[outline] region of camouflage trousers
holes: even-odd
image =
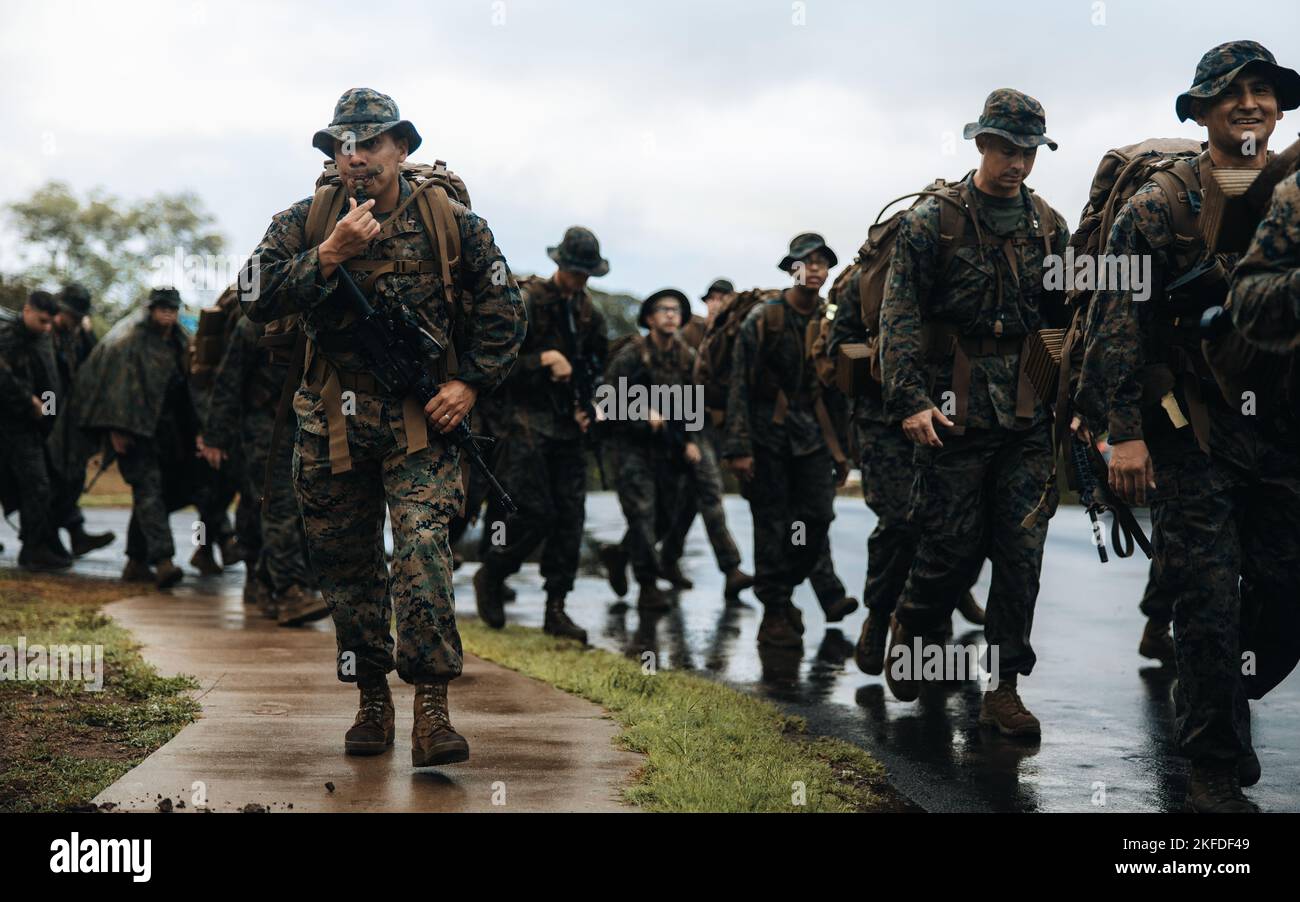
[[[265,487],[268,495],[264,509],[259,500],[262,495],[275,418],[273,411],[255,411],[246,415],[242,437],[246,455],[245,481],[240,500],[241,508],[247,501],[258,522],[257,537],[256,560],[257,577],[277,594],[295,586],[309,586],[311,582],[307,560],[306,536],[292,480],[294,444],[283,435]],[[242,543],[248,546],[244,529],[237,529]],[[237,513],[237,525],[242,518]]]
[[[687,470],[669,460],[662,447],[651,441],[617,440],[609,443],[609,459],[615,478],[617,494],[628,527],[621,545],[628,555],[637,583],[652,586],[660,571],[660,557],[656,547],[661,538],[665,542],[664,561],[677,561],[677,556],[671,557],[666,538],[674,522],[674,515],[680,507],[688,478]]]
[[[872,420],[860,420],[856,425],[858,442],[861,452],[861,470],[864,501],[877,517],[877,523],[867,539],[867,572],[864,587],[864,603],[871,611],[886,617],[893,613],[903,589],[915,555],[918,536],[908,518],[914,467],[913,461],[916,445],[903,434],[899,423],[887,424]]]
[[[132,508],[128,529],[126,554],[129,558],[153,565],[172,559],[176,553],[169,521],[170,506],[167,500],[159,444],[156,439],[135,437],[127,453],[117,459],[120,474],[132,489]]]
[[[798,456],[777,452],[756,444],[753,452],[755,476],[741,490],[750,505],[754,530],[755,596],[766,606],[790,604],[795,588],[811,576],[821,557],[828,556],[827,533],[834,516],[835,472],[830,453],[825,448],[811,455]]]
[[[918,535],[916,555],[895,614],[908,629],[917,633],[931,632],[946,623],[987,556],[993,565],[984,632],[989,645],[998,647],[998,671],[1003,678],[1030,674],[1036,660],[1030,639],[1048,523],[1059,501],[1052,471],[1051,424],[1043,423],[1026,430],[970,429],[963,435],[943,435],[943,448],[916,447],[910,520]],[[1029,529],[1021,521],[1039,501],[1047,485],[1046,506]]]
[[[581,441],[550,439],[539,435],[513,432],[502,439],[497,476],[517,505],[519,511],[505,520],[504,541],[497,545],[495,524],[490,520],[484,524],[489,537],[483,562],[493,573],[505,577],[517,572],[529,555],[545,542],[539,563],[547,596],[565,595],[572,589],[579,561],[585,514],[587,459]]]
[[[53,487],[45,441],[35,430],[7,426],[4,453],[0,465],[6,468],[9,480],[19,493],[20,541],[25,545],[38,546],[52,537],[60,524],[53,520],[50,514],[53,497]]]
[[[1148,619],[1161,623],[1167,624],[1172,622],[1174,597],[1161,580],[1163,567],[1159,553],[1162,543],[1159,537],[1159,525],[1153,510],[1152,515],[1152,540],[1153,551],[1146,588],[1140,603],[1140,610]]]
[[[1208,457],[1188,437],[1180,435],[1150,443],[1157,487],[1152,506],[1157,525],[1155,553],[1161,563],[1160,583],[1173,599],[1173,629],[1178,676],[1175,698],[1175,743],[1179,753],[1190,758],[1235,759],[1251,747],[1248,698],[1260,698],[1290,672],[1300,654],[1300,606],[1295,587],[1294,562],[1300,558],[1300,454],[1282,449],[1249,434],[1235,435],[1231,455]]]
[[[307,538],[310,563],[331,613],[336,631],[339,679],[345,682],[394,670],[408,684],[450,679],[461,675],[463,651],[455,620],[448,524],[463,500],[457,451],[430,435],[429,447],[407,455],[401,402],[357,392],[357,414],[346,418],[352,469],[332,475],[328,436],[299,428],[293,459],[293,477]],[[391,567],[386,565],[383,539],[385,506],[391,523],[394,547]],[[311,393],[300,387],[299,399],[312,401]],[[323,419],[301,420],[299,425],[322,424]],[[392,614],[396,613],[396,644],[391,631]]]
[[[720,572],[727,573],[740,566],[741,556],[733,537],[727,526],[723,506],[723,479],[719,464],[715,431],[706,423],[704,429],[690,437],[701,450],[701,461],[687,470],[687,484],[678,505],[662,548],[663,560],[671,562],[679,560],[683,552],[686,537],[697,515],[701,516]]]
[[[864,603],[867,608],[886,618],[893,613],[904,588],[916,553],[918,534],[909,517],[914,471],[915,444],[902,433],[901,425],[863,419],[856,423],[864,501],[876,516],[878,521],[867,539],[867,571],[864,587]],[[978,579],[983,562],[983,556],[973,564],[967,580],[969,589]]]

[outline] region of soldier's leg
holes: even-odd
[[[391,570],[391,595],[397,622],[396,670],[405,682],[420,684],[451,679],[461,675],[463,651],[455,620],[451,554],[448,526],[461,507],[462,491],[458,452],[439,441],[409,456],[400,450],[384,461],[383,481],[392,525],[394,548]]]
[[[548,598],[563,597],[572,589],[579,562],[585,514],[587,458],[579,441],[556,443],[547,456],[547,479],[554,517],[544,525],[546,540],[540,563],[540,570]]]
[[[827,450],[815,454],[796,457],[791,460],[789,484],[792,488],[788,499],[793,529],[787,539],[791,543],[790,570],[788,575],[793,587],[808,579],[812,581],[823,607],[844,600],[845,589],[835,574],[831,562],[828,530],[834,517],[835,477],[832,460]]]
[[[150,440],[136,439],[127,454],[119,457],[118,463],[121,474],[132,490],[132,521],[138,529],[145,546],[144,562],[151,565],[171,560],[175,551],[163,489],[163,481],[156,445]]]
[[[650,453],[645,449],[624,445],[610,449],[618,497],[627,525],[627,529],[622,545],[630,560],[635,578],[641,586],[653,585],[659,571],[659,560],[656,550],[656,488],[655,467]]]
[[[748,483],[742,483],[742,490],[750,505],[753,524],[755,572],[754,594],[766,608],[789,604],[795,582],[791,581],[791,524],[789,475],[783,457],[760,447],[754,447],[754,476]]]
[[[1173,617],[1174,597],[1162,580],[1163,565],[1160,550],[1164,546],[1157,538],[1160,523],[1152,511],[1152,536],[1153,552],[1149,569],[1148,581],[1140,605],[1140,610],[1147,618],[1139,644],[1139,655],[1173,666],[1176,658],[1170,627]]]
[[[47,466],[44,442],[37,434],[12,436],[4,459],[12,481],[19,491],[20,542],[30,552],[50,542],[58,525],[51,517],[53,488]]]
[[[1193,446],[1177,457],[1155,455],[1156,496],[1153,506],[1159,526],[1156,552],[1162,559],[1161,581],[1174,598],[1173,621],[1178,677],[1175,693],[1175,744],[1179,754],[1195,759],[1235,760],[1250,748],[1249,711],[1243,682],[1239,647],[1241,550],[1234,491],[1217,466]]]
[[[909,502],[913,478],[914,444],[903,434],[899,425],[870,422],[863,425],[859,433],[862,446],[861,472],[865,502],[877,517],[877,523],[867,540],[867,572],[864,587],[864,603],[870,610],[886,617],[892,613],[905,584],[916,550],[918,535],[908,518]]]
[[[998,437],[972,430],[963,435],[944,435],[942,448],[916,448],[909,520],[918,537],[915,555],[895,610],[895,617],[912,635],[933,632],[949,622],[954,606],[969,586],[969,574],[983,556],[985,523],[987,519],[986,477],[999,443]]]
[[[1048,524],[1058,505],[1057,488],[1052,480],[1043,508],[1029,528],[1021,523],[1038,502],[1052,475],[1052,444],[1047,425],[1022,432],[1001,432],[999,446],[994,449],[984,502],[988,510],[988,556],[993,564],[984,633],[990,647],[996,647],[999,678],[1014,682],[1017,675],[1029,675],[1036,659],[1030,640]],[[966,558],[967,568],[982,563],[983,553],[977,546],[973,555]],[[970,584],[970,568],[961,573],[959,592],[964,592]]]
[[[554,446],[541,440],[526,442],[517,437],[512,437],[503,444],[499,461],[498,478],[510,493],[518,508],[517,512],[505,518],[504,529],[497,529],[495,521],[486,522],[483,566],[499,579],[517,572],[524,561],[556,528],[557,513],[552,495],[550,457]]]
[[[262,542],[257,566],[266,576],[268,583],[276,593],[283,592],[293,586],[307,587],[310,581],[303,537],[302,519],[292,482],[293,445],[289,442],[281,442],[271,475],[264,515],[260,517],[260,530]]]
[[[385,490],[380,461],[359,458],[356,447],[352,448],[352,470],[335,475],[331,473],[328,436],[299,431],[293,461],[294,483],[307,537],[310,562],[334,621],[338,654],[337,671],[340,681],[349,682],[381,676],[394,668],[390,621],[392,609],[383,544]]]
[[[1242,569],[1241,652],[1252,653],[1251,665],[1244,677],[1246,695],[1251,699],[1261,698],[1291,673],[1300,658],[1300,596],[1297,592],[1295,564],[1300,558],[1300,497],[1293,480],[1300,476],[1300,466],[1296,466],[1291,479],[1279,482],[1267,482],[1242,490],[1237,520],[1242,542]]]

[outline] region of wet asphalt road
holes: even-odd
[[[598,647],[640,658],[649,650],[660,667],[690,670],[764,696],[808,721],[810,730],[858,743],[885,764],[897,789],[928,811],[1165,811],[1180,809],[1186,784],[1186,764],[1170,755],[1172,673],[1136,654],[1143,621],[1138,608],[1148,569],[1142,556],[1099,564],[1082,509],[1063,506],[1051,525],[1033,636],[1039,663],[1032,677],[1021,680],[1021,696],[1043,723],[1043,741],[1031,745],[1004,739],[978,727],[979,690],[975,683],[928,688],[916,703],[895,702],[880,677],[864,676],[852,661],[852,647],[866,614],[863,610],[828,628],[809,585],[795,593],[806,624],[803,655],[760,656],[755,639],[761,612],[749,591],[747,609],[724,608],[721,579],[699,520],[693,528],[682,567],[696,587],[678,594],[678,606],[657,618],[640,618],[632,595],[620,606],[588,548],[568,610]],[[1294,674],[1265,699],[1252,704],[1255,745],[1263,766],[1263,779],[1247,793],[1267,811],[1300,811],[1300,676]],[[852,595],[859,597],[865,571],[865,539],[875,519],[858,498],[839,498],[831,541],[838,574]],[[91,529],[113,528],[120,540],[76,564],[78,572],[111,577],[121,571],[126,511],[86,510]],[[543,597],[536,564],[528,564],[511,580],[520,597],[506,608],[511,621],[540,627]],[[591,493],[587,505],[588,540],[617,542],[625,527],[613,493]],[[727,496],[728,522],[752,571],[751,519],[744,500]],[[187,567],[186,584],[210,590],[239,591],[244,568],[236,566],[223,577],[200,579]],[[473,615],[472,575],[477,565],[469,562],[455,574],[459,613]],[[1,561],[12,565],[18,542],[9,527],[0,525]],[[187,548],[191,516],[183,511],[172,517],[178,548]],[[982,634],[955,616],[955,641],[976,642]],[[984,600],[989,576],[987,565],[975,593]]]

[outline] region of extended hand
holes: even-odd
[[[380,225],[371,212],[375,202],[373,198],[358,207],[355,198],[349,198],[350,211],[338,222],[330,236],[321,244],[318,251],[322,273],[326,278],[331,276],[339,264],[363,252],[380,231]]]
[[[902,427],[905,434],[910,440],[919,445],[933,447],[942,447],[943,445],[936,432],[933,424],[935,420],[947,427],[955,425],[937,408],[931,407],[910,416],[903,420]]]
[[[581,432],[586,434],[591,424],[591,418],[584,409],[575,409],[574,414],[574,418],[579,426]]]
[[[700,447],[693,442],[688,442],[685,446],[684,452],[687,463],[693,466],[698,464],[702,458]]]
[[[1112,450],[1108,470],[1108,481],[1110,486],[1122,499],[1131,504],[1147,505],[1147,490],[1156,488],[1153,466],[1144,440],[1130,440],[1112,444]]]
[[[442,433],[447,433],[455,429],[473,407],[477,397],[477,389],[462,381],[453,379],[443,384],[436,395],[426,404],[425,411],[431,423]]]
[[[222,462],[228,458],[228,454],[220,449],[205,445],[200,449],[198,453],[213,470],[220,470]]]

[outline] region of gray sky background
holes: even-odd
[[[48,179],[66,180],[80,193],[96,185],[129,198],[190,188],[202,196],[235,253],[251,251],[273,213],[309,194],[323,157],[309,145],[312,132],[328,122],[338,95],[351,86],[370,86],[392,95],[424,136],[415,160],[445,159],[463,175],[514,270],[550,271],[545,251],[574,222],[593,227],[612,266],[600,287],[641,293],[672,284],[697,297],[714,276],[727,275],[741,286],[781,284],[775,265],[796,231],[820,230],[847,263],[882,204],[939,176],[957,178],[977,163],[974,145],[959,137],[992,88],[1015,86],[1043,102],[1058,152],[1041,151],[1030,183],[1074,224],[1097,161],[1107,148],[1155,135],[1201,137],[1194,123],[1179,124],[1172,110],[1204,50],[1229,39],[1263,41],[1284,65],[1300,66],[1300,7],[1292,0],[1238,4],[1120,0],[849,2],[845,0],[444,0],[426,3],[4,2],[0,3],[0,116],[9,140],[0,203],[17,200]],[[1300,110],[1281,122],[1273,146],[1284,147],[1300,130]],[[21,251],[10,237],[0,242],[0,271],[17,269]]]

